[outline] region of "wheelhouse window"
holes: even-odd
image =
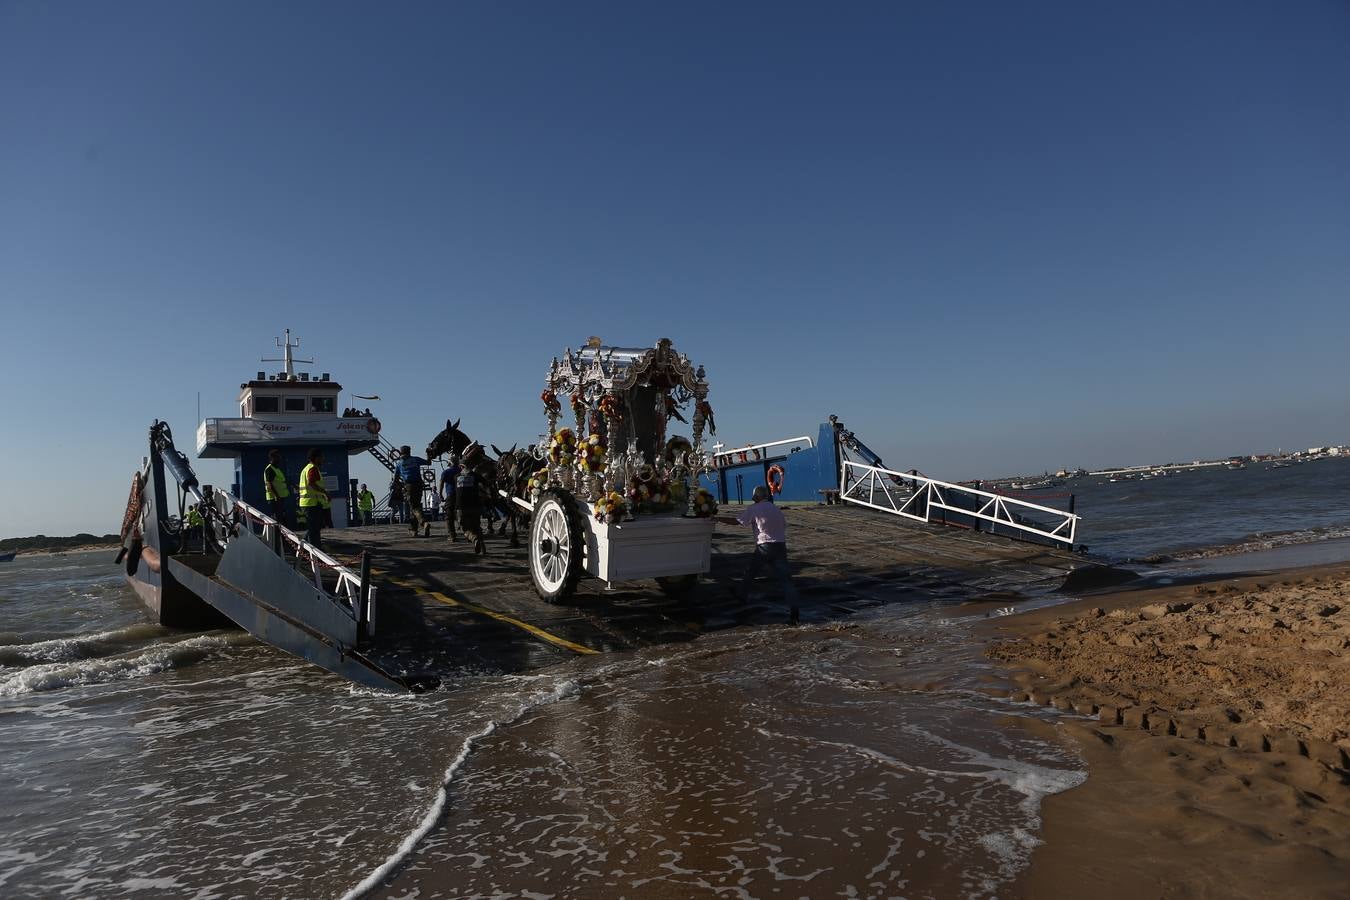
[[[254,397],[252,402],[254,413],[275,413],[279,411],[278,398],[274,397]]]
[[[284,403],[284,408],[286,412],[305,412],[306,408],[305,397],[286,397]]]
[[[331,397],[310,397],[310,408],[311,412],[322,413],[333,413],[335,410],[335,398]]]

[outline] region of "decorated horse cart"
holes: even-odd
[[[612,583],[653,578],[671,595],[691,590],[709,569],[711,538],[716,505],[710,493],[698,487],[698,475],[706,460],[702,445],[704,428],[714,429],[705,373],[664,339],[648,349],[603,346],[595,337],[584,347],[552,361],[542,398],[548,423],[548,435],[535,452],[541,465],[528,480],[526,497],[513,500],[530,511],[529,564],[534,586],[542,598],[553,602],[572,593],[583,573]],[[689,425],[693,439],[667,434],[672,419]],[[566,409],[572,423],[560,426]]]

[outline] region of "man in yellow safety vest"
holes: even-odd
[[[269,462],[264,471],[265,498],[269,503],[272,516],[275,520],[288,527],[293,527],[287,508],[286,500],[291,494],[282,465],[282,456],[280,450],[272,448],[269,452]]]
[[[327,522],[327,512],[331,507],[331,499],[323,484],[321,468],[323,457],[322,450],[313,447],[308,453],[308,463],[301,472],[299,488],[299,504],[306,517],[306,541],[317,549],[322,549],[321,530]]]
[[[204,525],[204,521],[200,513],[194,505],[187,511],[184,524],[185,528],[184,539],[193,539],[200,538],[202,529]]]
[[[361,515],[363,524],[370,525],[375,502],[375,498],[372,492],[368,489],[367,485],[363,483],[360,488],[358,496],[358,509]]]

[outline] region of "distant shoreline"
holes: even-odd
[[[16,552],[16,557],[65,552],[83,552],[117,546],[120,542],[120,537],[114,534],[96,535],[88,533],[82,533],[71,536],[54,536],[38,535],[26,537],[0,539],[0,553]]]
[[[16,559],[23,558],[82,553],[109,550],[118,545],[114,543],[102,543],[65,547],[54,549],[33,549],[16,551]]]

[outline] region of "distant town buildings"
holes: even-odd
[[[1350,458],[1350,445],[1329,445],[1288,452],[1281,450],[1275,452],[1233,456],[1208,460],[1196,459],[1189,462],[1176,462],[1110,467],[1092,470],[1081,468],[1063,468],[1054,473],[1057,478],[1069,478],[1090,475],[1134,475],[1151,472],[1163,473],[1170,470],[1215,467],[1241,468],[1246,462],[1290,462],[1297,463],[1342,456]],[[1024,479],[1025,475],[986,479],[990,484]]]

